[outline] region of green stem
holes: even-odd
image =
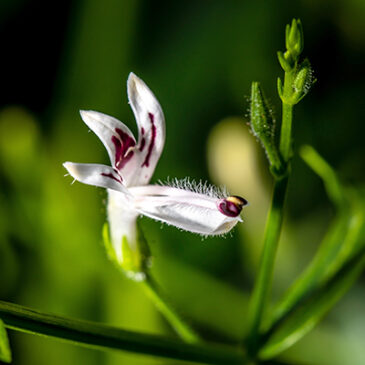
[[[293,93],[293,86],[295,74],[294,70],[286,73],[285,71],[282,103],[282,120],[280,142],[280,152],[285,163],[287,163],[291,156],[292,132],[293,104],[289,101]]]
[[[225,346],[217,344],[211,345],[193,345],[160,336],[144,334],[125,330],[93,322],[56,316],[44,313],[15,304],[0,301],[0,317],[7,328],[23,332],[39,335],[52,337],[64,340],[75,344],[92,348],[114,349],[127,351],[135,353],[145,354],[178,360],[184,360],[194,362],[210,364],[246,364],[246,357],[243,351],[233,346]]]
[[[282,125],[281,132],[280,147],[280,151],[284,161],[288,162],[291,152],[291,136],[292,120],[292,116],[293,106],[289,104],[283,103],[282,106]]]
[[[157,308],[164,316],[169,322],[178,334],[185,342],[192,343],[197,343],[202,341],[200,337],[196,333],[181,317],[173,308],[170,302],[166,298],[163,293],[160,287],[148,273],[145,280],[141,282],[141,284],[146,292]]]
[[[268,301],[269,294],[271,286],[275,257],[280,235],[283,218],[283,210],[287,187],[288,177],[284,177],[283,179],[275,182],[271,206],[268,217],[264,237],[263,250],[260,263],[258,276],[257,277],[252,295],[250,311],[249,340],[248,339],[251,354],[256,354],[258,343],[258,338],[263,316],[265,311],[265,306]]]

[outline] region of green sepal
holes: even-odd
[[[145,271],[149,269],[151,267],[152,263],[152,255],[147,241],[144,234],[143,230],[141,226],[140,220],[137,220],[137,244],[141,259],[141,268]]]
[[[110,238],[109,227],[108,223],[106,221],[103,227],[103,239],[107,254],[111,261],[115,263],[117,267],[122,269],[125,274],[130,278],[137,281],[144,280],[146,270],[151,266],[151,254],[147,242],[139,225],[137,222],[137,239],[135,244],[129,242],[127,237],[123,235],[121,243],[122,260],[118,260],[116,253]]]
[[[122,266],[123,270],[127,272],[128,277],[137,281],[142,281],[145,277],[145,273],[150,266],[151,260],[150,251],[142,231],[139,224],[137,226],[137,238],[136,247],[134,250],[132,244],[128,240],[126,236],[123,237],[122,242],[122,251],[123,261]]]
[[[278,94],[281,100],[283,100],[283,85],[282,81],[280,77],[278,77],[277,80],[277,88]]]
[[[6,329],[4,324],[2,320],[0,318],[0,361],[2,361],[6,363],[11,363],[12,359],[12,356],[8,338]]]
[[[285,45],[287,50],[289,47],[289,42],[288,44],[289,40],[290,32],[291,28],[290,24],[287,24],[285,28]]]
[[[293,68],[295,64],[294,62],[288,53],[283,54],[283,52],[279,51],[277,53],[278,60],[282,68],[285,72],[290,72]]]
[[[102,229],[102,236],[105,248],[108,256],[110,260],[116,263],[117,263],[117,259],[115,251],[113,246],[111,242],[109,231],[109,224],[106,222],[105,222]]]

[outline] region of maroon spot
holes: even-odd
[[[139,150],[140,151],[142,152],[145,146],[145,142],[146,142],[144,137],[142,137],[140,145]]]
[[[115,132],[119,135],[117,136],[113,135],[111,140],[115,147],[115,166],[118,170],[122,169],[125,165],[132,157],[134,153],[133,150],[129,150],[130,148],[135,146],[135,142],[129,135],[118,128],[115,128]]]
[[[118,177],[116,177],[111,173],[101,173],[102,176],[108,177],[118,182],[118,183],[122,183],[122,179],[118,174]]]
[[[154,116],[152,113],[148,113],[149,118],[151,123],[151,137],[150,142],[148,148],[147,154],[144,161],[141,166],[142,167],[144,166],[149,167],[149,163],[153,148],[155,143],[156,135],[156,127],[154,123]]]
[[[218,208],[221,213],[229,217],[237,217],[240,213],[242,209],[242,206],[240,206],[226,199],[221,199],[218,204]]]
[[[145,131],[143,127],[141,129],[141,134],[144,135]]]

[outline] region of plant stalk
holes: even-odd
[[[292,97],[293,91],[293,86],[295,74],[294,70],[287,72],[285,71],[282,103],[282,120],[280,140],[280,145],[279,147],[281,155],[285,163],[289,163],[288,162],[291,156],[292,132],[293,106],[289,99]]]
[[[272,201],[266,225],[264,239],[263,247],[258,274],[253,291],[250,310],[250,318],[248,340],[249,349],[251,356],[255,357],[259,347],[259,339],[260,331],[267,304],[269,299],[276,253],[280,236],[283,219],[284,206],[288,181],[288,172],[281,180],[276,177],[273,192]],[[283,93],[282,100],[282,119],[280,141],[280,146],[279,146],[285,169],[287,171],[291,156],[292,132],[293,106],[291,102],[291,98],[293,93],[293,85],[295,74],[295,67],[292,71],[285,72]]]
[[[19,331],[43,336],[56,338],[79,345],[91,348],[114,349],[178,360],[182,360],[201,363],[226,365],[227,364],[247,364],[246,356],[243,350],[232,346],[225,346],[217,344],[211,345],[196,345],[184,343],[179,341],[161,336],[144,334],[120,329],[102,324],[93,322],[67,318],[48,314],[25,307],[11,303],[0,301],[0,317],[3,321],[6,328]]]
[[[287,187],[288,179],[287,176],[282,179],[275,182],[273,193],[272,202],[267,221],[265,231],[262,256],[260,262],[259,270],[252,295],[250,311],[250,315],[249,336],[248,343],[251,353],[256,353],[258,346],[258,341],[259,333],[269,296],[275,259],[283,218],[283,210]]]

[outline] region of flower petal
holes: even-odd
[[[161,107],[155,96],[143,81],[134,74],[130,73],[127,84],[129,101],[137,122],[139,135],[138,140],[139,169],[135,170],[135,174],[130,186],[144,185],[148,183],[153,173],[164,146],[165,138],[165,121],[163,112]]]
[[[231,230],[238,221],[242,221],[239,214],[243,206],[247,204],[244,199],[237,197],[220,198],[206,195],[186,190],[170,187],[153,185],[138,187],[133,187],[129,189],[130,193],[134,196],[134,207],[141,213],[152,218],[175,226],[181,229],[205,235],[216,235],[223,234]],[[233,209],[221,209],[222,203],[224,206],[232,204],[235,204],[235,214],[233,214]],[[234,199],[241,199],[236,202]],[[239,205],[235,203],[243,202]]]
[[[111,167],[103,165],[97,164],[83,164],[79,163],[65,162],[63,165],[74,179],[85,184],[106,188],[118,191],[123,193],[128,196],[131,195],[123,184],[122,178],[117,170]]]
[[[134,171],[138,168],[139,160],[135,155],[135,148],[136,142],[134,136],[127,126],[117,119],[99,112],[91,111],[80,111],[81,117],[86,124],[99,138],[107,149],[112,166],[119,171],[123,177],[126,187],[129,183],[131,172],[134,176]],[[132,165],[130,168],[126,169],[126,165]]]

